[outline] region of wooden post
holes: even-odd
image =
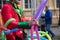
[[[59,1],[59,21],[58,25],[60,26],[60,0]]]

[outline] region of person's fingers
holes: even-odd
[[[0,30],[3,30],[3,28],[4,27],[0,26]]]

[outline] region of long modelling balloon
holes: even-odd
[[[2,31],[2,37],[1,35],[2,39],[2,40],[6,40],[6,34],[5,36],[4,31]]]
[[[41,2],[41,7],[40,5],[37,11],[34,16],[34,19],[37,20],[38,20],[41,15],[42,12],[44,8],[45,7],[48,0],[43,0],[42,4]]]
[[[34,19],[37,20],[38,20],[41,15],[42,12],[44,8],[45,7],[48,0],[43,0],[43,2],[42,2],[40,7],[39,5],[39,8],[34,16]],[[33,34],[33,29],[34,25],[32,25],[31,32],[31,38],[32,36],[31,40],[34,40],[33,37],[34,39]],[[40,40],[40,37],[38,36],[39,34],[37,32],[38,32],[38,28],[36,26],[36,31],[38,37],[38,40]]]
[[[48,40],[48,39],[44,37],[40,37],[41,40]],[[37,39],[37,36],[34,36],[34,39]],[[31,36],[28,36],[28,38],[31,38]]]
[[[47,38],[43,37],[39,38],[42,40],[49,40]],[[37,39],[36,35],[35,37],[34,35],[34,39]],[[31,36],[27,37],[30,38],[31,38]]]
[[[16,28],[8,31],[4,31],[5,34],[9,34],[13,32],[15,32],[19,30],[20,29]]]
[[[31,31],[31,40],[34,40],[33,34],[34,30],[34,25],[32,25],[31,29],[30,33]]]
[[[32,25],[31,30],[31,40],[34,40],[33,34],[34,30],[35,27],[36,33],[38,40],[40,40],[40,36],[39,35],[37,26]]]
[[[41,38],[44,37],[48,38],[46,39],[42,38],[45,40],[52,40],[48,33],[48,32],[39,31],[39,33],[40,35],[41,33],[40,38],[42,40]],[[36,39],[39,38],[35,35],[33,36],[35,40]],[[30,35],[29,33],[28,39],[32,37]],[[34,34],[36,34],[35,32]]]
[[[36,33],[38,40],[40,40],[40,37],[38,31],[38,27],[36,25],[35,30],[36,28]]]

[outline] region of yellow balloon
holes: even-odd
[[[47,37],[48,39],[49,40],[53,40],[51,38],[47,32],[43,32],[41,31],[40,33],[42,37]]]

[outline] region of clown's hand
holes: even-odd
[[[32,20],[28,23],[32,26],[33,25],[38,26],[38,21],[36,21],[36,20],[32,18]]]
[[[0,30],[10,30],[2,26],[0,26]]]

